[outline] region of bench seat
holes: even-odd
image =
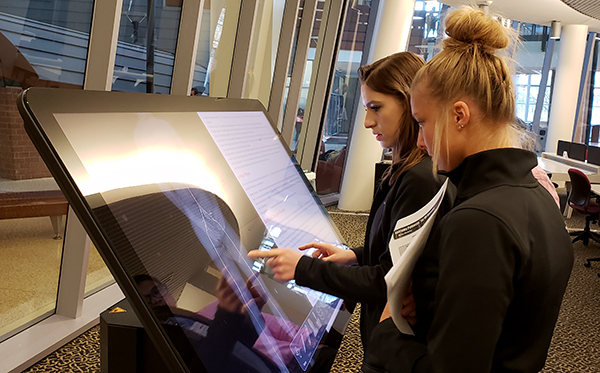
[[[61,190],[54,190],[50,191],[5,192],[0,193],[0,219],[13,219],[33,217],[42,217],[46,216],[50,217],[53,227],[55,235],[55,239],[61,239],[60,230],[62,227],[62,217],[67,214],[68,208],[68,203]]]

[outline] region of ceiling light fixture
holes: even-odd
[[[478,4],[479,9],[483,11],[482,12],[486,15],[489,15],[489,9],[490,5],[494,2],[489,0]]]
[[[550,31],[550,36],[548,36],[552,39],[560,39],[561,33],[561,25],[560,21],[558,21],[554,20],[553,22],[552,20]]]

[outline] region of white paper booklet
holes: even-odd
[[[406,295],[411,278],[413,269],[424,248],[433,224],[435,217],[446,191],[448,180],[446,181],[432,200],[415,213],[398,220],[391,239],[389,245],[393,266],[385,277],[387,288],[387,294],[389,307],[392,318],[396,326],[402,333],[413,335],[412,329],[407,321],[401,316],[402,302]]]

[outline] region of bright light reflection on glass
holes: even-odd
[[[217,181],[202,160],[188,152],[173,150],[162,150],[158,151],[150,150],[121,159],[89,164],[85,166],[89,176],[88,179],[79,183],[82,193],[88,195],[126,187],[151,184],[175,182],[193,185],[221,196],[225,193]]]

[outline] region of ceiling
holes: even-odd
[[[589,31],[600,32],[600,1],[584,0],[497,0],[493,1],[475,0],[475,3],[491,3],[489,12],[512,20],[549,26],[553,20],[560,21],[562,25],[575,24],[588,25]],[[474,0],[439,0],[443,3],[455,7],[463,5],[472,5]]]

